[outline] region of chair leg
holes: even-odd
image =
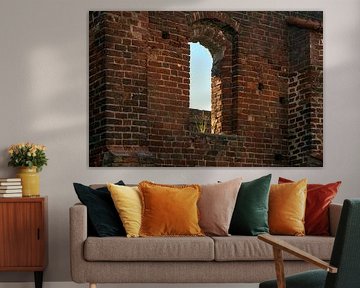
[[[276,273],[277,279],[277,287],[280,288],[286,288],[286,285],[284,273],[284,265],[282,255],[282,251],[279,249],[275,247],[273,247],[273,252],[274,256]]]
[[[96,284],[94,283],[89,283],[89,288],[96,288]]]

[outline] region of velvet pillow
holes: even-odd
[[[243,178],[237,178],[232,180],[215,184],[201,185],[201,195],[198,204],[200,215],[199,225],[206,235],[229,236],[229,230],[231,219],[234,209],[238,192]]]
[[[338,182],[326,184],[307,184],[307,195],[305,217],[305,234],[310,235],[329,236],[330,225],[329,220],[329,205],[336,195],[339,187],[342,181],[338,181]],[[293,181],[285,178],[279,177],[278,184],[286,183],[292,183]]]
[[[141,227],[142,208],[140,192],[138,187],[132,187],[115,185],[110,183],[107,186],[113,200],[116,208],[119,214],[121,220],[126,231],[127,237],[139,237],[140,225]]]
[[[102,187],[97,189],[93,189],[87,186],[77,183],[73,183],[74,188],[77,195],[79,199],[87,208],[88,222],[93,229],[95,236],[103,237],[110,236],[126,236],[125,230],[122,224],[112,199],[110,193],[106,187]],[[125,185],[121,180],[115,184],[121,185]]]
[[[307,180],[304,179],[297,182],[282,184],[275,184],[271,185],[269,199],[269,226],[271,235],[272,234],[303,236],[305,233],[304,221],[306,202],[306,192]]]
[[[268,220],[268,207],[269,191],[271,179],[271,174],[270,174],[248,182],[243,182],[240,187],[230,225],[229,233],[235,235],[248,235],[255,236],[264,233],[269,233]]]
[[[157,184],[146,181],[142,181],[138,187],[141,192],[143,212],[142,215],[142,222],[140,232],[140,236],[202,236],[203,234],[199,226],[198,221],[199,221],[197,204],[200,194],[200,187],[197,185],[193,185],[177,186]]]

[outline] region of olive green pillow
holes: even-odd
[[[250,235],[255,236],[264,233],[269,233],[268,218],[268,207],[269,191],[271,179],[271,174],[267,175],[249,182],[243,182],[240,187],[231,221],[229,231],[230,234],[235,235]]]

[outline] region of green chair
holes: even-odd
[[[331,259],[329,264],[311,255],[268,234],[259,235],[258,238],[268,243],[273,246],[277,280],[271,280],[260,283],[259,288],[348,288],[356,288],[360,287],[360,199],[348,200],[347,198],[344,202],[336,235],[332,253]],[[282,250],[290,253],[310,263],[314,264],[323,269],[308,271],[284,278],[284,268],[282,258]]]

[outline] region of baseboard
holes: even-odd
[[[255,284],[217,284],[219,283],[213,284],[169,284],[163,283],[165,284],[98,284],[96,288],[236,288],[258,288],[258,284],[254,283]],[[43,288],[87,288],[90,286],[87,284],[78,284],[71,282],[44,282]],[[5,282],[0,283],[0,288],[34,288],[34,283],[29,282],[15,283]]]

